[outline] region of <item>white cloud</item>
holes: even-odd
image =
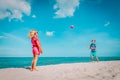
[[[54,31],[49,32],[51,31],[47,31],[46,34],[48,36],[53,36],[54,35]]]
[[[106,27],[110,25],[110,24],[109,20],[108,22],[103,25]]]
[[[80,2],[78,1],[80,0],[56,0],[56,4],[52,7],[56,10],[57,10],[55,13],[55,14],[54,18],[62,18],[69,17],[73,16],[75,11],[77,7],[79,7]]]
[[[32,15],[32,18],[36,18],[36,15]]]
[[[23,14],[26,14],[28,17],[30,15],[31,9],[30,4],[24,0],[0,0],[0,19],[8,18],[10,22],[12,19],[16,19],[22,21]]]

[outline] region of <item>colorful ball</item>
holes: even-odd
[[[74,25],[71,25],[70,28],[73,29],[74,27]]]

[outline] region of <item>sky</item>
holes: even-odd
[[[100,57],[120,57],[120,4],[119,6],[120,2],[119,0],[0,0],[0,57],[29,57],[33,56],[32,53],[32,49],[31,40],[27,37],[31,29],[32,30],[37,30],[39,34],[38,37],[40,40],[41,45],[43,49],[43,54],[39,55],[42,57],[88,57],[90,56],[90,52],[89,45],[91,44],[91,40],[94,39],[96,40],[97,51],[97,55]],[[72,24],[74,27],[72,30],[70,27]]]

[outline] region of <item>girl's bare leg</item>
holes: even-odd
[[[36,65],[39,55],[35,54],[34,62],[33,66],[33,70],[37,70],[36,67]]]
[[[31,67],[31,71],[33,71],[34,65],[35,54],[34,56],[33,54],[33,58]]]

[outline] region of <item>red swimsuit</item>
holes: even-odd
[[[39,55],[41,51],[40,52],[39,48],[37,44],[37,41],[39,41],[37,37],[33,37],[31,40],[32,46],[32,53],[34,54],[38,54]]]

